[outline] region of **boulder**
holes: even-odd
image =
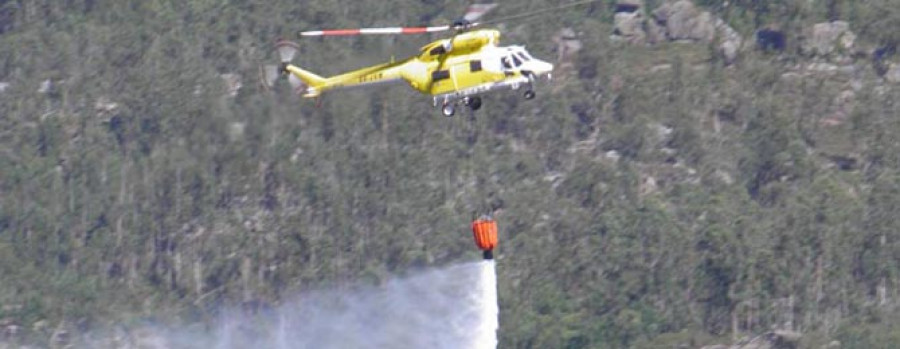
[[[14,320],[10,318],[4,318],[0,320],[0,339],[7,339],[11,340],[17,338],[21,331],[22,327]]]
[[[738,53],[740,49],[740,44],[732,41],[724,41],[720,47],[720,51],[724,59],[726,64],[732,64],[737,59]]]
[[[242,81],[240,75],[232,73],[228,73],[224,74],[219,74],[225,85],[228,97],[233,97],[237,96],[238,91],[242,88]]]
[[[640,12],[619,12],[614,15],[614,30],[613,35],[619,36],[629,42],[635,44],[644,43],[646,38],[646,34],[643,28],[644,20],[643,14]]]
[[[119,103],[113,102],[110,98],[105,96],[101,96],[96,100],[94,105],[95,111],[102,114],[107,113],[111,113],[119,108]]]
[[[810,72],[817,73],[827,73],[829,74],[838,72],[838,66],[828,63],[819,62],[815,62],[807,65],[806,70]]]
[[[685,41],[709,43],[718,42],[718,52],[728,64],[734,63],[743,45],[743,39],[740,34],[721,19],[706,11],[700,11],[690,0],[666,1],[653,11],[649,20],[644,17],[643,1],[625,0],[616,2],[616,12],[614,16],[614,29],[612,38],[634,44],[647,43],[654,44],[666,41]]]
[[[698,14],[689,24],[691,26],[691,30],[688,39],[704,42],[710,42],[715,39],[718,25],[721,20],[714,17],[710,12],[705,11]]]
[[[644,5],[642,0],[618,0],[615,5],[614,24],[613,39],[623,39],[629,43],[636,44],[640,44],[645,42],[646,34],[644,28],[645,17],[644,16]]]
[[[52,80],[48,79],[42,81],[37,91],[38,93],[45,94],[49,93],[53,87],[53,85]]]
[[[719,50],[728,65],[735,61],[740,50],[743,44],[743,39],[739,33],[722,20],[716,17],[716,25],[715,27],[717,36],[720,41]]]
[[[665,23],[666,28],[669,38],[673,40],[691,39],[694,32],[695,20],[698,14],[694,4],[686,0],[680,0],[670,5],[666,5],[662,6],[653,13],[660,16],[656,19]]]
[[[832,116],[840,120],[848,120],[853,111],[856,103],[856,94],[852,89],[848,89],[841,92],[836,96],[832,105],[833,112]]]
[[[642,174],[641,177],[642,177],[641,182],[639,186],[639,196],[645,196],[650,195],[658,192],[659,187],[657,181],[655,177],[648,175]]]
[[[604,156],[605,158],[613,162],[617,162],[621,157],[620,153],[618,151],[614,150],[610,150],[606,152],[605,151]]]
[[[576,34],[572,28],[563,28],[553,37],[553,41],[557,44],[558,60],[560,62],[570,61],[573,57],[583,46],[582,42],[578,40]]]
[[[885,80],[892,83],[900,83],[900,64],[896,63],[890,63],[886,72],[884,76]]]
[[[687,0],[680,0],[673,3],[665,3],[653,11],[653,18],[656,24],[664,27],[668,38],[671,40],[689,40],[709,42],[713,40],[716,34],[717,28],[720,21],[710,13],[705,11],[699,11],[693,3]]]
[[[673,41],[679,41],[683,40],[709,43],[719,40],[719,52],[729,64],[735,61],[744,41],[739,33],[722,20],[711,13],[706,11],[699,11],[693,3],[687,0],[680,0],[673,2],[666,2],[652,12],[652,19],[648,21],[646,27],[647,41],[652,43],[661,42],[664,38]]]
[[[645,25],[646,41],[651,44],[654,44],[666,41],[667,39],[667,34],[666,29],[664,25],[660,25],[656,20],[645,20]]]
[[[842,21],[835,21],[831,22],[826,22],[815,24],[811,29],[807,31],[807,37],[802,48],[805,53],[817,56],[826,56],[832,54],[836,49],[842,51],[847,51],[853,48],[855,42],[856,36],[849,28],[849,23]]]

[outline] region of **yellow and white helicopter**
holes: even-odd
[[[385,34],[415,34],[440,32],[454,30],[452,37],[435,41],[423,47],[417,55],[399,61],[380,64],[329,77],[323,77],[292,64],[299,47],[296,43],[281,40],[275,45],[281,61],[281,65],[268,65],[261,68],[261,77],[265,85],[271,88],[279,78],[286,77],[295,90],[304,97],[315,98],[327,91],[344,88],[375,85],[392,82],[404,81],[415,90],[433,96],[433,106],[440,106],[444,116],[453,116],[459,102],[474,111],[482,106],[481,94],[496,90],[525,88],[524,98],[531,99],[535,98],[534,85],[540,78],[550,79],[553,68],[552,64],[535,58],[521,46],[499,46],[500,32],[494,29],[476,29],[485,23],[472,22],[497,5],[493,4],[477,4],[469,6],[465,16],[451,25],[428,27],[371,28],[306,31],[300,33],[301,37]]]

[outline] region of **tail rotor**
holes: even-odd
[[[295,58],[299,49],[299,45],[293,42],[285,40],[280,40],[274,45],[274,50],[280,63],[279,65],[271,64],[262,65],[260,68],[259,78],[262,85],[266,90],[274,89],[279,80],[286,79],[292,90],[299,94],[303,92],[307,86],[297,77],[287,71],[287,67]]]
[[[295,58],[297,53],[299,49],[299,45],[297,43],[285,40],[281,40],[275,43],[275,49],[278,53],[281,63],[290,63]]]

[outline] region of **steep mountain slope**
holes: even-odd
[[[808,333],[864,348],[891,342],[900,280],[896,212],[900,211],[900,123],[897,119],[900,86],[887,80],[872,59],[876,49],[896,44],[897,11],[876,12],[842,1],[734,2],[727,10],[699,1],[744,37],[744,47],[734,62],[723,60],[716,44],[678,42],[633,45],[613,38],[615,7],[607,1],[532,21],[503,23],[504,43],[525,43],[536,56],[564,59],[552,85],[542,86],[533,102],[512,93],[491,94],[475,117],[442,118],[426,98],[402,87],[341,93],[324,98],[319,108],[284,91],[266,93],[255,84],[256,69],[275,38],[308,28],[446,22],[462,9],[445,1],[322,2],[268,1],[82,1],[0,1],[0,81],[9,84],[0,93],[0,322],[8,343],[62,341],[60,333],[147,319],[192,322],[208,319],[223,305],[270,303],[304,290],[383,280],[411,269],[478,258],[466,232],[472,213],[493,209],[502,227],[497,261],[502,344],[511,347],[622,347],[679,343],[700,346],[713,337],[749,337],[774,328]],[[432,38],[378,38],[303,41],[300,64],[325,75],[410,54]],[[834,15],[849,22],[862,54],[810,55],[799,50],[799,32]],[[788,50],[761,53],[753,48],[754,31],[775,22],[788,33]],[[561,55],[552,37],[569,27],[582,47],[573,55]],[[546,7],[544,1],[524,1],[499,7],[497,17]],[[221,74],[239,77],[242,87],[231,90]]]

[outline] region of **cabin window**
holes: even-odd
[[[502,65],[504,69],[512,69],[512,65],[511,65],[509,60],[508,57],[502,57],[501,60]]]
[[[444,54],[446,53],[446,50],[443,45],[440,45],[433,48],[429,51],[429,54],[433,56]]]
[[[513,60],[514,63],[516,67],[517,67],[521,66],[522,62],[520,59],[515,56],[512,56]]]
[[[432,81],[438,81],[440,80],[449,78],[450,76],[449,70],[440,70],[432,73]]]
[[[530,60],[524,53],[520,52],[516,55],[524,61],[528,61]]]
[[[477,72],[482,70],[482,65],[480,60],[472,60],[474,61],[470,61],[470,71],[473,72]]]

